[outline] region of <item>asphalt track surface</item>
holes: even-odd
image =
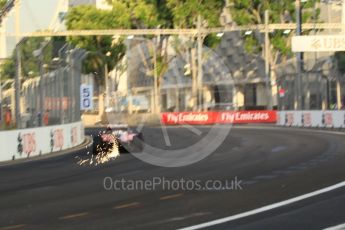
[[[123,154],[115,160],[100,166],[78,166],[76,157],[87,157],[88,149],[60,156],[24,163],[0,167],[0,229],[175,229],[187,227],[248,211],[285,200],[345,181],[345,136],[311,130],[265,127],[240,126],[233,128],[223,143],[210,156],[199,162],[185,167],[171,168],[154,166],[144,162],[129,154]],[[345,187],[282,207],[236,220],[208,227],[207,229],[320,229],[345,223]],[[204,186],[200,189],[175,189],[159,186],[149,190],[141,189],[128,190],[120,189],[109,189],[109,183],[104,186],[104,179],[134,181],[151,181],[158,177],[168,181],[194,180]],[[171,148],[181,148],[192,144],[201,137],[192,133],[187,128],[173,127],[167,130],[172,144]],[[144,127],[143,131],[146,142],[167,149],[160,127]],[[209,186],[205,189],[205,183],[210,180],[224,183],[236,179],[240,183],[240,187]],[[196,127],[204,136],[210,127]],[[88,129],[86,133],[96,135],[99,129]]]

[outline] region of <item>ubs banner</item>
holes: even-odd
[[[205,125],[218,123],[223,124],[230,124],[253,123],[277,123],[277,115],[276,111],[265,110],[263,111],[242,111],[206,112],[182,112],[162,113],[161,118],[163,124],[172,125],[186,124],[195,125]]]

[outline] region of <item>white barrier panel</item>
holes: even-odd
[[[300,127],[310,127],[333,128],[345,128],[345,111],[332,111],[326,110],[328,111],[282,111],[278,112],[277,117],[277,125],[283,126]]]
[[[29,158],[30,157],[46,154],[74,147],[81,144],[84,140],[84,128],[82,122],[77,122],[68,124],[36,128],[24,129],[9,131],[1,131],[0,134],[0,162],[15,159]]]

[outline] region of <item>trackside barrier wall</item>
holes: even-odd
[[[84,128],[82,122],[75,122],[75,123],[37,128],[24,129],[9,131],[4,131],[0,132],[0,143],[1,147],[0,158],[0,162],[4,161],[27,158],[40,155],[47,154],[58,151],[67,149],[81,144],[84,140]]]
[[[277,116],[276,111],[264,110],[262,111],[220,111],[198,112],[180,112],[162,113],[161,120],[162,124],[171,125],[187,124],[194,125],[220,124],[230,124],[253,123],[277,123]]]
[[[283,126],[296,127],[305,127],[328,128],[345,128],[345,111],[332,111],[326,110],[328,111],[281,111],[277,113],[277,125]]]

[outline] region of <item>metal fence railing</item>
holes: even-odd
[[[20,89],[19,111],[20,111],[19,121],[15,121],[15,93],[14,84],[2,94],[2,129],[19,128],[27,128],[61,124],[79,121],[81,116],[80,109],[80,93],[81,71],[82,60],[85,58],[85,51],[76,49],[65,49],[57,60],[55,67],[44,73],[40,76],[22,81]]]

